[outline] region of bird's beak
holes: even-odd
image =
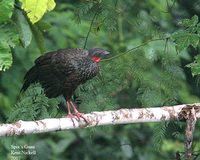
[[[111,52],[105,51],[104,50],[104,55],[109,55],[110,53]]]
[[[105,51],[103,53],[103,58],[107,57],[110,53],[111,52]]]

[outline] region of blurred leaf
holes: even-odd
[[[131,145],[130,144],[130,139],[129,141],[128,137],[124,136],[119,138],[121,139],[120,140],[121,148],[124,154],[124,157],[131,158],[133,154],[133,149]]]
[[[41,0],[43,1],[37,0],[20,0],[20,1],[22,4],[22,9],[24,9],[27,13],[27,15],[32,23],[34,24],[35,23],[41,19],[45,12],[50,11],[54,8],[56,4],[55,4],[54,0]]]
[[[190,68],[191,68],[192,74],[193,76],[198,75],[200,74],[200,55],[198,55],[195,57],[195,61],[187,65],[186,66]]]
[[[19,35],[19,37],[22,43],[23,47],[27,48],[26,47],[31,43],[32,38],[32,34],[31,29],[28,22],[27,21],[25,17],[21,11],[16,10],[16,14],[17,22],[18,26],[17,24]]]
[[[10,48],[8,44],[8,43],[1,41],[0,44],[0,71],[4,71],[9,68],[11,67],[12,63],[12,56]]]
[[[190,19],[184,19],[178,23],[180,24],[180,25],[184,27],[193,27],[197,25],[198,21],[198,17],[199,16],[195,15]]]
[[[176,148],[180,151],[184,150],[184,146],[182,141],[182,144],[180,141],[174,140],[176,141],[168,140],[163,140],[162,152],[163,150],[164,152],[169,151],[169,150],[174,151],[174,146],[176,146]]]
[[[7,106],[10,106],[10,101],[8,97],[1,93],[0,94],[0,103],[1,109],[5,110],[9,107]]]
[[[53,10],[56,5],[54,1],[55,0],[48,0],[47,5],[47,10],[49,11]]]
[[[41,20],[38,22],[37,23],[38,28],[42,31],[46,31],[51,28],[51,25],[48,23]]]
[[[12,24],[8,24],[4,25],[0,25],[0,56],[0,71],[4,71],[9,68],[11,67],[12,63],[12,56],[10,47],[15,47],[15,46],[18,42],[18,36],[16,32],[15,26],[12,26]]]
[[[167,127],[168,127],[169,123],[170,122],[161,122],[158,124],[156,124],[155,128],[154,126],[154,131],[153,136],[154,146],[156,150],[160,150],[163,142],[163,140],[165,136]]]
[[[172,36],[171,38],[174,40],[177,46],[176,47],[179,52],[180,52],[184,49],[186,48],[190,45],[192,45],[195,49],[199,43],[199,39],[200,39],[199,35],[198,35],[194,33],[190,33],[186,31],[177,31],[179,32],[175,32]]]
[[[12,0],[1,0],[0,3],[0,13],[1,11],[0,16],[0,23],[1,23],[8,21],[11,17],[13,12],[14,2],[16,1]]]
[[[8,23],[4,25],[0,25],[0,43],[3,42],[7,43],[10,47],[14,48],[19,41],[19,37],[17,33],[16,25],[13,23]]]
[[[51,159],[51,152],[52,152],[49,146],[44,140],[39,140],[41,141],[37,141],[35,144],[36,152],[37,153],[36,156],[32,156],[34,157],[30,159],[37,160],[44,160]]]
[[[37,25],[32,25],[31,27],[33,34],[34,37],[37,45],[42,55],[43,54],[46,52],[46,51],[44,43],[44,37],[42,33],[42,32]]]
[[[68,134],[71,136],[67,136],[66,139],[62,139],[56,143],[52,141],[48,141],[48,143],[52,148],[56,155],[57,153],[58,155],[64,152],[70,144],[74,142],[76,138],[73,134]],[[62,133],[65,134],[67,133]]]

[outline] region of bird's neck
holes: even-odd
[[[93,56],[92,59],[92,61],[97,63],[100,62],[101,58],[96,56]]]

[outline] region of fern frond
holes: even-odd
[[[37,83],[30,86],[25,92],[21,94],[19,100],[16,105],[15,105],[8,118],[8,122],[11,122],[19,120],[33,120],[45,118],[55,116],[57,113],[57,107],[59,103],[58,99],[57,98],[53,98],[49,99],[47,96],[46,98],[43,88],[41,88],[40,84]]]

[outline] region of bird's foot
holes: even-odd
[[[89,124],[88,120],[82,115],[85,113],[80,113],[77,109],[73,102],[71,100],[68,102],[67,100],[66,104],[67,102],[68,115],[67,116],[69,119],[70,117],[74,125],[74,121],[73,118],[74,118],[78,121],[80,121],[82,117],[82,119],[87,123],[85,124]],[[72,108],[74,112],[72,114],[71,112],[71,108]]]
[[[84,114],[85,113],[76,112],[72,114],[72,113],[66,115],[67,118],[70,118],[73,123],[73,126],[75,126],[74,118],[79,121],[81,120],[81,118],[88,124],[89,123],[87,119],[83,116]]]
[[[70,118],[73,123],[74,128],[75,127],[75,123],[73,118],[74,118],[76,117],[72,114],[70,113],[66,115],[66,118]]]
[[[87,124],[89,123],[87,119],[83,116],[85,114],[77,111],[76,110],[73,114],[77,119],[78,120],[80,121],[81,117]]]

